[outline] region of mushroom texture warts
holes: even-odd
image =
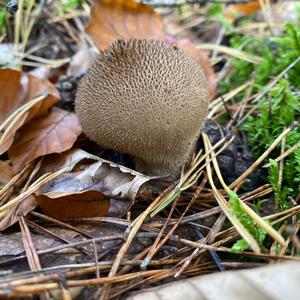
[[[187,160],[194,145],[200,133],[208,108],[209,98],[207,81],[200,65],[189,55],[183,52],[176,47],[160,41],[150,40],[133,40],[116,40],[105,52],[101,52],[97,59],[80,81],[76,97],[75,108],[85,134],[92,140],[106,148],[129,154],[136,159],[136,170],[151,175],[176,174]]]

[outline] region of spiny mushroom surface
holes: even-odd
[[[80,81],[76,97],[75,108],[84,132],[90,139],[107,148],[133,156],[136,160],[136,170],[151,175],[161,175],[175,173],[184,165],[200,133],[208,108],[209,99],[207,81],[200,65],[189,55],[183,52],[176,47],[160,41],[150,40],[136,40],[119,40],[113,43],[105,52],[101,52],[97,59]]]

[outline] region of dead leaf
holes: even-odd
[[[141,174],[127,168],[123,167],[102,159],[98,157],[98,162],[85,166],[81,166],[80,170],[74,170],[74,172],[65,173],[44,185],[36,194],[36,198],[43,212],[48,215],[60,219],[70,219],[88,217],[103,216],[107,215],[109,209],[111,214],[115,214],[107,199],[116,197],[122,199],[124,209],[118,207],[119,217],[127,213],[140,189],[144,184],[153,178]],[[131,205],[127,205],[129,201]]]
[[[49,155],[45,158],[38,174],[40,176],[41,176],[46,173],[52,173],[58,170],[65,168],[69,168],[70,173],[76,165],[85,160],[92,161],[98,161],[99,157],[95,155],[89,153],[81,149],[75,148],[69,150],[59,154],[55,154]]]
[[[7,151],[13,143],[17,130],[22,127],[25,123],[28,117],[28,113],[24,113],[24,114],[18,116],[9,127],[2,132],[0,132],[0,155],[1,155]]]
[[[254,269],[237,271],[230,271],[202,276],[198,276],[158,287],[126,298],[128,300],[154,300],[158,299],[173,300],[177,300],[181,299],[190,300],[195,299],[202,300],[206,299],[215,300],[223,299],[224,300],[250,300],[254,299],[259,300],[272,299],[283,300],[287,299],[292,300],[299,300],[300,290],[299,282],[300,278],[300,263],[295,261],[294,262],[282,263]]]
[[[125,39],[135,38],[138,39],[153,39],[164,40],[164,35],[163,24],[160,17],[150,6],[130,0],[95,0],[93,3],[90,22],[86,29],[86,31],[92,38],[97,48],[104,50],[116,40],[120,38]]]
[[[45,158],[37,176],[38,179],[43,175],[47,173],[53,173],[58,170],[65,168],[69,168],[70,173],[74,167],[82,161],[86,160],[93,161],[98,160],[99,158],[80,149],[72,149],[61,154],[56,154],[50,155]],[[2,231],[9,227],[18,221],[20,216],[25,216],[34,209],[36,208],[37,202],[34,196],[30,195],[19,204],[11,209],[8,213],[0,222],[0,231]],[[13,183],[12,188],[13,188],[15,183]]]
[[[0,171],[1,169],[0,176],[0,187],[1,187],[8,183],[11,179],[13,176],[13,172],[12,167],[10,163],[10,161],[1,161],[0,159]]]
[[[45,184],[33,194],[35,200],[36,200],[45,214],[59,219],[69,219],[99,216],[104,216],[108,214],[116,216],[122,216],[128,212],[135,198],[145,183],[156,178],[154,177],[149,177],[122,166],[103,159],[79,149],[72,149],[61,154],[54,154],[46,157],[36,177],[36,180],[47,173],[53,173],[56,171],[67,168],[69,172],[63,173]],[[21,215],[25,216],[29,212],[36,207],[36,203],[29,197],[11,210],[0,223],[0,232],[15,223]]]
[[[72,192],[68,193],[60,192],[62,193],[52,192],[36,196],[36,199],[41,210],[47,215],[57,219],[73,219],[91,217],[96,217],[105,216],[108,210],[109,206],[109,201],[105,199],[104,195],[101,191],[93,190],[89,190],[85,191],[76,193]]]
[[[18,109],[38,96],[45,94],[49,94],[49,96],[45,96],[43,100],[36,103],[31,107],[29,109],[19,113],[3,128],[0,137],[0,155],[7,151],[12,144],[16,133],[19,128],[31,120],[47,112],[49,108],[57,102],[59,97],[57,90],[48,80],[43,80],[23,72],[7,69],[0,69],[0,126],[5,121]]]
[[[16,172],[22,168],[23,166],[37,158],[52,153],[60,153],[71,148],[81,132],[81,127],[75,114],[61,109],[56,108],[47,116],[31,121],[26,127],[21,130],[19,139],[14,143],[9,151],[9,156],[13,164],[13,167]]]
[[[9,211],[7,215],[0,221],[0,231],[2,231],[6,229],[14,224],[19,221],[20,217],[21,216],[25,216],[30,212],[36,208],[37,204],[37,202],[35,198],[31,195],[30,195],[20,203]]]
[[[0,69],[0,91],[1,89],[0,98],[0,123],[3,123],[14,111],[23,105],[39,95],[47,93],[54,96],[46,102],[43,102],[33,108],[31,112],[31,119],[36,117],[46,112],[53,105],[58,101],[59,96],[58,92],[54,86],[47,80],[42,80],[29,74],[10,69]]]
[[[228,6],[225,17],[233,22],[240,16],[243,15],[250,15],[256,13],[261,8],[260,5],[259,1],[251,1],[247,3],[236,4],[232,4]]]
[[[193,56],[194,59],[201,65],[206,76],[208,81],[209,91],[210,92],[211,100],[214,100],[216,93],[217,83],[215,74],[210,62],[210,60],[206,53],[196,48],[196,47],[190,40],[186,39],[180,39],[182,40],[177,40],[177,44],[179,48]]]

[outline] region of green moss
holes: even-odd
[[[288,194],[293,192],[294,191],[290,188],[286,187],[282,188],[282,187],[279,183],[279,170],[277,162],[274,160],[270,159],[269,161],[271,165],[269,168],[268,181],[271,183],[274,193],[276,207],[281,210],[284,210],[290,208],[290,204],[288,203],[287,198]]]
[[[298,92],[292,92],[292,87],[287,80],[283,79],[268,93],[266,97],[261,99],[258,105],[258,114],[254,116],[250,116],[245,123],[244,128],[248,137],[248,141],[253,153],[257,153],[257,156],[261,155],[273,142],[282,132],[286,128],[296,121],[300,121],[300,97]],[[287,207],[287,196],[295,197],[300,190],[299,186],[300,178],[300,147],[284,159],[283,178],[281,187],[276,186],[276,181],[278,184],[278,168],[276,162],[271,161],[268,179],[272,186],[275,194],[275,199],[279,208],[283,209]],[[299,127],[287,134],[286,139],[285,150],[287,150],[292,146],[299,142],[300,144],[300,125]],[[280,151],[281,145],[278,145],[276,149],[268,156],[273,159],[280,155]]]
[[[221,94],[248,81],[253,77],[255,82],[254,91],[258,91],[269,82],[271,78],[279,74],[299,57],[300,53],[300,26],[295,26],[287,22],[280,37],[258,37],[233,35],[230,41],[231,47],[236,48],[242,48],[245,52],[259,56],[263,59],[263,62],[259,64],[253,64],[240,60],[234,60],[231,74],[221,83]],[[291,85],[300,88],[300,64],[298,64],[287,73],[288,79]]]
[[[263,62],[259,64],[253,64],[237,59],[232,61],[232,70],[230,75],[220,83],[220,93],[222,94],[253,79],[254,80],[253,93],[261,92],[272,79],[283,71],[297,59],[300,55],[300,26],[286,23],[280,35],[275,37],[265,37],[243,36],[232,34],[230,41],[231,47],[242,49],[246,52],[256,55],[262,58]],[[257,111],[252,116],[248,117],[243,127],[247,134],[249,147],[254,154],[258,157],[265,151],[282,132],[286,128],[290,126],[294,121],[300,122],[300,63],[298,63],[285,74],[284,79],[280,80],[257,104]],[[283,178],[282,185],[278,186],[278,167],[276,162],[271,161],[271,166],[268,171],[268,177],[266,178],[271,184],[273,188],[276,202],[278,209],[284,209],[289,206],[288,196],[295,197],[300,191],[300,148],[298,148],[284,159]],[[300,141],[300,127],[286,135],[285,151]],[[281,143],[268,157],[274,159],[280,155]],[[242,99],[245,93],[241,93],[236,99]]]

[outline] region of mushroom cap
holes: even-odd
[[[137,161],[137,170],[153,175],[162,175],[176,172],[186,161],[200,133],[208,108],[209,98],[207,81],[200,65],[188,54],[180,50],[176,46],[153,40],[132,40],[117,40],[106,51],[102,52],[81,80],[78,87],[75,104],[75,109],[85,133],[89,138],[106,148],[132,155]]]

